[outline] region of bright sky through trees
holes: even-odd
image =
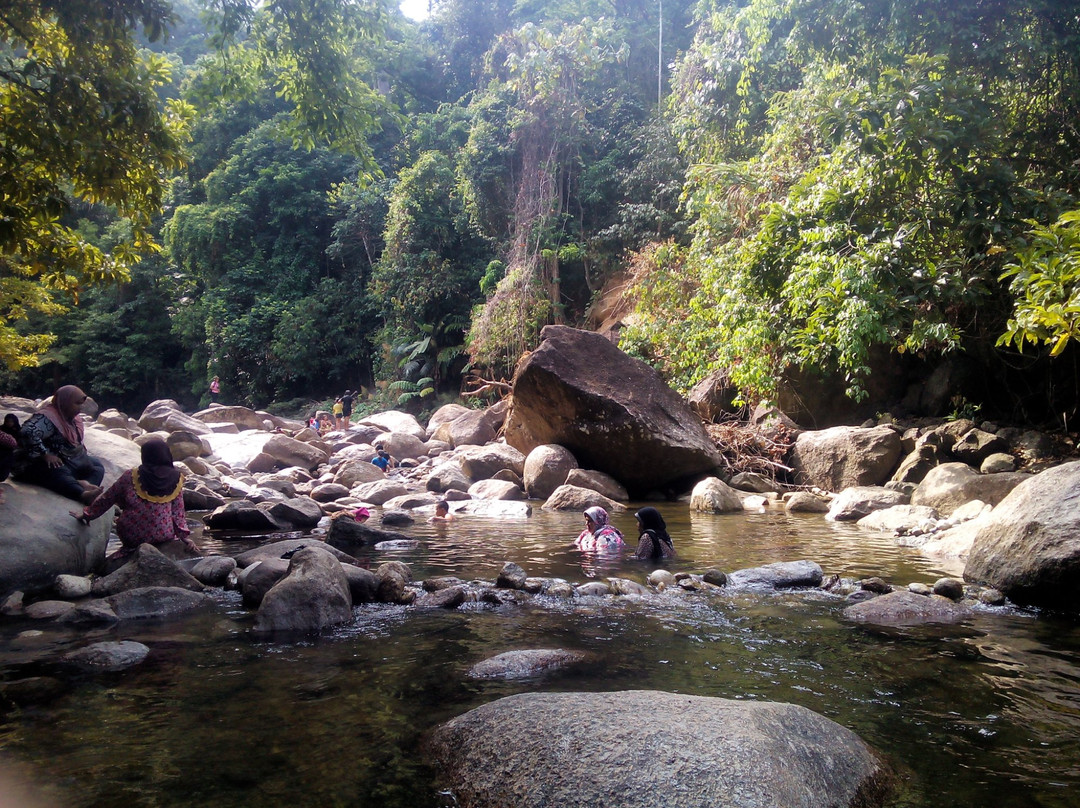
[[[429,14],[429,0],[404,0],[400,4],[400,9],[405,16],[411,19],[418,21],[425,19]]]

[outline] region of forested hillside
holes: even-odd
[[[387,405],[428,406],[467,389],[470,379],[505,380],[548,322],[619,330],[622,347],[658,367],[681,392],[716,373],[751,404],[813,379],[868,407],[900,405],[905,389],[937,373],[950,379],[946,410],[1070,427],[1080,391],[1080,3],[1072,0],[704,0],[700,2],[443,0],[419,23],[379,0],[278,0],[254,7],[245,0],[0,0],[0,359],[3,391],[41,397],[59,382],[77,382],[101,402],[135,411],[157,396],[205,404],[208,379],[220,375],[228,399],[257,406],[315,400],[362,386]]]

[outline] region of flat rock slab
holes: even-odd
[[[488,703],[435,728],[427,745],[461,808],[550,808],[554,806],[589,806],[593,808],[652,808],[659,805],[686,808],[793,808],[797,806],[859,806],[866,808],[884,805],[892,787],[892,776],[875,752],[853,732],[803,707],[787,704],[741,701],[649,691],[603,693],[523,693]]]
[[[901,590],[867,600],[845,608],[844,618],[854,621],[879,625],[906,626],[928,623],[957,623],[972,615],[970,610],[943,597],[921,595],[905,590]]]
[[[727,576],[727,585],[732,588],[755,587],[787,588],[804,587],[818,587],[823,579],[823,572],[820,566],[814,562],[803,560],[790,562],[778,562],[759,567],[742,569],[731,573]]]
[[[149,647],[134,641],[117,641],[96,643],[69,653],[63,659],[85,670],[102,671],[118,671],[141,663],[149,653]]]
[[[506,652],[482,661],[472,666],[468,673],[469,677],[481,679],[515,679],[531,677],[578,662],[584,659],[583,653],[561,649],[527,649]]]

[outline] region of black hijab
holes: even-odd
[[[166,497],[176,493],[180,482],[180,471],[174,467],[171,451],[166,443],[161,438],[152,438],[142,445],[141,450],[142,463],[137,470],[138,481],[145,493],[152,497]]]
[[[662,553],[660,542],[664,542],[673,549],[673,542],[666,529],[666,523],[658,510],[652,507],[646,507],[637,511],[635,515],[639,522],[643,533],[650,533],[654,539],[653,555],[658,556]]]

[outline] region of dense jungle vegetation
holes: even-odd
[[[909,381],[955,366],[950,406],[999,417],[1071,425],[1080,391],[1080,7],[1075,0],[681,0],[435,0],[421,23],[378,0],[0,0],[0,390],[37,397],[63,382],[77,382],[101,402],[136,412],[157,396],[205,404],[208,378],[220,375],[227,400],[261,407],[364,387],[386,404],[425,405],[459,393],[469,378],[505,379],[546,323],[619,328],[622,347],[653,364],[683,393],[711,373],[721,373],[747,403],[774,398],[786,379],[816,376],[870,407],[890,402],[879,380]]]

